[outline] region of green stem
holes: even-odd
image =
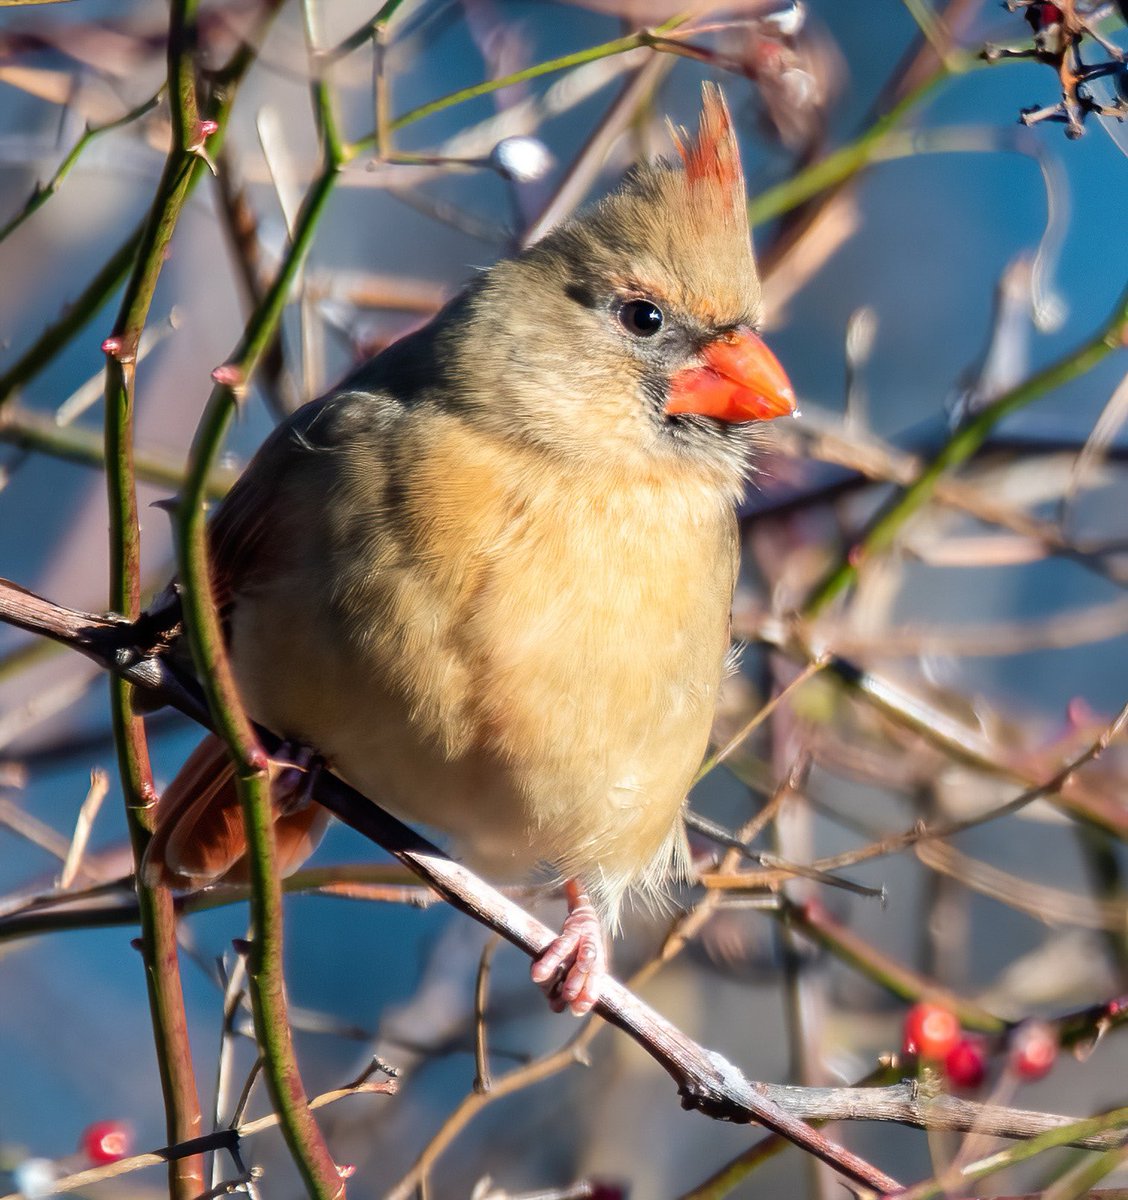
[[[196,13],[199,0],[178,0],[171,5],[167,58],[168,79],[173,152],[192,153],[200,141],[196,69],[197,32],[196,27]]]
[[[98,126],[88,126],[65,157],[49,181],[37,186],[22,208],[7,223],[0,227],[0,242],[2,242],[50,199],[59,189],[63,181],[90,143],[105,133],[129,124],[154,108],[159,101],[164,89],[163,83],[155,94],[120,117]]]
[[[855,581],[862,561],[884,551],[893,544],[908,520],[930,500],[938,482],[949,472],[965,463],[976,453],[999,422],[1034,401],[1090,371],[1115,349],[1123,347],[1128,329],[1128,292],[1126,288],[1105,326],[1079,347],[1004,393],[973,416],[955,431],[941,450],[923,469],[914,482],[884,507],[846,557],[830,571],[809,597],[803,612],[809,617],[819,614]]]
[[[1029,1160],[1046,1151],[1067,1145],[1076,1140],[1128,1126],[1128,1108],[1120,1108],[1095,1117],[1076,1121],[1007,1148],[955,1171],[923,1182],[898,1194],[897,1200],[935,1200],[954,1193],[961,1194],[965,1185]]]
[[[15,391],[25,384],[48,365],[55,356],[100,309],[126,276],[138,253],[138,247],[148,220],[147,215],[129,235],[76,299],[68,305],[59,320],[44,330],[36,341],[0,378],[0,409]],[[221,128],[216,140],[221,137],[236,89],[255,59],[260,37],[280,6],[281,0],[269,0],[258,26],[225,64],[211,75],[214,116]],[[192,156],[190,190],[209,169],[202,157]]]
[[[950,66],[935,73],[906,95],[854,140],[773,187],[766,189],[748,202],[749,222],[755,227],[795,208],[825,191],[837,186],[861,170],[877,157],[886,138],[895,131],[904,117],[953,73],[962,73],[982,64],[970,55],[953,58]]]
[[[458,90],[412,109],[390,122],[389,130],[395,132],[446,109],[525,81],[572,68],[646,46],[654,46],[661,36],[684,24],[689,18],[684,14],[669,19],[652,30],[641,30],[626,36],[533,65],[500,78],[487,81]],[[376,135],[371,135],[352,145],[353,154],[372,149],[376,143]]]
[[[820,909],[790,905],[781,911],[781,917],[809,938],[823,946],[837,958],[894,995],[908,1002],[926,999],[942,1005],[956,1015],[965,1029],[994,1034],[1005,1032],[1007,1023],[992,1012],[923,976],[900,963],[859,936],[848,927],[832,919]]]
[[[188,139],[198,126],[191,61],[184,52],[187,25],[191,24],[194,0],[180,0],[174,4],[169,37],[168,63],[174,130],[181,135],[173,140],[139,244],[118,316],[106,345],[106,479],[109,498],[110,608],[133,620],[140,615],[140,535],[133,456],[133,401],[137,350],[170,240],[190,190],[195,159]],[[202,1125],[176,947],[176,916],[169,890],[145,888],[138,874],[137,890],[146,978],[169,1142],[197,1138]],[[152,811],[157,801],[143,721],[133,710],[131,685],[116,676],[110,678],[110,703],[134,861],[139,865],[149,841]],[[193,1156],[168,1163],[169,1192],[175,1200],[190,1200],[205,1188],[203,1157]],[[182,83],[191,83],[192,101],[188,103]]]
[[[387,0],[376,15],[368,20],[325,55],[328,61],[336,61],[383,35],[396,12],[405,0]]]
[[[128,273],[137,253],[145,225],[144,219],[128,236],[76,299],[68,305],[59,319],[43,331],[38,338],[0,378],[0,409],[10,399],[13,393],[46,367],[106,302]]]
[[[266,1079],[285,1139],[310,1195],[322,1200],[344,1195],[344,1186],[307,1102],[293,1047],[284,989],[281,887],[277,869],[267,760],[242,707],[225,649],[223,635],[211,593],[207,554],[205,489],[241,392],[254,372],[279,323],[292,284],[306,254],[340,168],[331,139],[326,139],[326,166],[308,192],[295,224],[291,247],[224,369],[239,385],[219,384],[213,389],[193,441],[186,480],[177,518],[178,561],[184,589],[183,608],[189,641],[216,729],[230,749],[246,829],[253,929],[247,965],[256,1033],[263,1054]]]
[[[0,441],[28,451],[46,454],[65,461],[101,469],[106,463],[104,439],[92,430],[79,425],[59,425],[48,415],[28,410],[19,405],[10,405],[0,411]],[[182,462],[155,452],[142,454],[135,451],[134,470],[136,479],[177,491],[185,480]],[[207,495],[209,499],[220,499],[228,491],[236,476],[234,470],[219,467],[209,477]]]

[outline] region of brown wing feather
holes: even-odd
[[[221,621],[226,626],[238,579],[253,571],[269,545],[272,522],[276,527],[278,519],[266,488],[260,481],[261,472],[249,468],[237,482],[218,509],[209,525],[209,562],[213,595]]]

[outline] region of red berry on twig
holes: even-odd
[[[119,1120],[104,1120],[91,1123],[81,1134],[80,1149],[94,1165],[103,1165],[118,1161],[130,1153],[132,1142],[132,1132],[128,1124]]]
[[[1011,1038],[1010,1055],[1010,1064],[1015,1073],[1026,1080],[1038,1080],[1050,1072],[1056,1058],[1059,1044],[1057,1032],[1049,1023],[1041,1021],[1027,1021],[1017,1028]]]
[[[944,1072],[952,1084],[957,1087],[972,1090],[981,1086],[986,1076],[986,1053],[981,1039],[964,1036],[948,1052],[944,1060]]]
[[[903,1051],[906,1056],[928,1061],[941,1062],[960,1040],[961,1032],[957,1017],[947,1009],[934,1003],[921,1002],[912,1006],[906,1016],[903,1029]]]

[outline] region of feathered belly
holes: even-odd
[[[722,522],[670,530],[668,512],[628,538],[611,517],[593,530],[583,514],[515,524],[491,543],[477,535],[465,556],[417,545],[394,566],[364,566],[351,586],[314,609],[292,580],[275,577],[268,596],[241,596],[235,608],[231,643],[237,676],[251,713],[281,734],[309,741],[358,789],[402,816],[452,834],[474,862],[496,876],[519,876],[544,860],[564,874],[581,876],[613,912],[627,886],[652,883],[681,842],[676,816],[704,752],[728,639],[731,533]]]
[[[667,843],[708,737],[722,650],[655,643],[629,627],[597,626],[614,637],[567,629],[547,640],[511,627],[488,651],[480,638],[474,655],[433,642],[427,655],[385,663],[325,649],[333,642],[322,634],[291,625],[283,638],[254,620],[253,607],[240,605],[250,635],[235,638],[237,675],[250,711],[272,729],[314,745],[356,788],[401,816],[451,834],[472,863],[498,878],[519,878],[540,862],[549,862],[566,874],[582,874],[599,891],[601,876],[618,893],[644,872]]]

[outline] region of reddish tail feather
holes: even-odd
[[[196,890],[217,882],[236,883],[246,882],[246,842],[232,765],[225,744],[215,735],[209,735],[198,745],[160,799],[157,810],[154,833],[142,865],[142,877],[149,886],[161,885],[181,890]],[[274,796],[278,870],[284,875],[292,873],[312,854],[325,830],[330,814],[311,800],[297,807],[282,803]],[[272,764],[272,784],[281,772],[282,764]]]

